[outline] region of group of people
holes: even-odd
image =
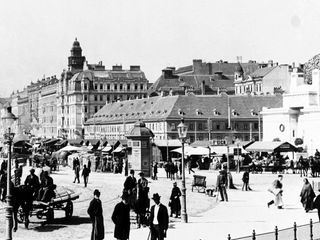
[[[74,175],[75,175],[73,183],[75,183],[77,180],[77,183],[80,183],[80,162],[78,157],[77,157],[73,159],[73,165]],[[88,166],[85,164],[84,163],[81,175],[83,178],[85,188],[86,187],[87,187],[89,176],[89,175],[91,171],[91,162],[89,158],[88,162]]]
[[[166,236],[167,231],[169,224],[169,217],[167,207],[160,202],[161,197],[158,193],[154,193],[152,199],[155,204],[150,207],[150,202],[148,196],[149,190],[148,181],[144,176],[143,172],[139,173],[140,179],[139,177],[138,182],[134,176],[134,170],[130,170],[130,176],[127,177],[124,183],[124,188],[122,193],[121,200],[114,208],[111,218],[115,225],[114,232],[114,237],[118,240],[128,240],[130,233],[130,211],[133,210],[137,213],[137,220],[138,226],[147,225],[150,227],[150,232],[151,240],[163,240]],[[87,211],[92,221],[92,228],[91,239],[93,240],[104,239],[104,229],[102,208],[102,204],[100,199],[100,191],[96,189],[94,192],[94,198],[91,202]],[[181,192],[175,183],[170,197],[171,217],[173,213],[178,217],[180,210],[180,202],[179,197],[181,196]]]
[[[172,180],[178,179],[182,174],[182,166],[180,162],[179,163],[177,162],[173,163],[172,161],[169,161],[164,164],[164,168],[166,173],[166,177]]]

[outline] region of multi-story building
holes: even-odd
[[[57,92],[58,80],[55,75],[51,77],[46,79],[46,80],[42,85],[39,98],[39,123],[41,124],[41,128],[39,128],[39,135],[43,137],[50,138],[58,137],[57,136]]]
[[[235,73],[234,83],[235,85],[235,95],[252,94],[256,95],[265,94],[270,94],[283,93],[288,92],[290,84],[290,76],[292,71],[292,67],[286,64],[279,65],[271,60],[268,63],[267,67],[260,68],[253,72],[249,74],[245,75],[242,66],[239,64]]]
[[[170,95],[183,95],[191,92],[197,95],[218,95],[222,92],[225,92],[229,95],[234,95],[235,91],[234,84],[234,78],[238,68],[240,67],[242,71],[242,75],[246,76],[261,67],[265,67],[265,64],[259,64],[254,61],[250,61],[247,63],[231,63],[221,60],[215,63],[208,63],[204,62],[200,59],[194,59],[192,65],[179,68],[171,67],[162,70],[162,74],[154,84],[149,89],[148,94],[149,96]]]
[[[69,70],[62,73],[61,78],[58,83],[57,98],[57,131],[60,136],[65,136],[69,138],[76,138],[84,136],[84,122],[101,109],[106,103],[130,99],[143,98],[147,96],[148,82],[143,71],[141,71],[140,66],[131,66],[127,71],[120,66],[113,66],[111,70],[107,70],[101,61],[97,64],[88,64],[85,60],[79,43],[76,39],[70,52],[72,55],[68,58],[69,62]]]
[[[155,136],[154,140],[172,140],[178,138],[177,126],[180,122],[181,118],[185,118],[185,122],[188,126],[188,138],[190,142],[206,140],[210,140],[213,143],[218,143],[224,141],[226,137],[247,141],[253,139],[259,140],[259,133],[262,133],[260,118],[260,112],[263,107],[281,106],[282,102],[282,96],[229,96],[225,94],[217,96],[181,95],[161,97],[161,96],[144,99],[140,99],[109,103],[99,111],[85,123],[85,137],[110,140],[115,139],[119,140],[126,139],[126,135],[132,128],[135,122],[139,120],[144,121],[147,127],[151,129]]]

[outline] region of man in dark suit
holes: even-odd
[[[168,214],[167,207],[160,203],[160,197],[158,193],[154,193],[152,198],[156,204],[151,207],[149,222],[150,222],[151,240],[162,240],[166,237],[166,233],[168,228],[169,218]]]
[[[129,239],[130,229],[130,207],[128,204],[128,193],[124,192],[123,191],[122,197],[122,201],[115,206],[113,213],[111,218],[115,225],[114,233],[114,237],[118,240],[125,240]]]
[[[134,203],[135,205],[137,190],[136,192],[137,186],[137,181],[135,177],[134,176],[134,170],[130,170],[130,176],[127,177],[124,183],[124,188],[123,192],[124,192],[128,193],[129,197],[129,201],[128,199],[129,204],[132,209],[134,208]]]
[[[228,197],[226,189],[227,185],[227,179],[226,172],[224,170],[220,170],[217,179],[216,188],[219,190],[221,198],[221,201],[228,201]]]

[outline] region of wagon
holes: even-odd
[[[38,219],[42,219],[45,216],[48,223],[54,219],[54,210],[61,210],[65,211],[65,218],[69,219],[70,218],[72,217],[73,213],[73,201],[79,198],[79,194],[75,193],[71,190],[65,190],[59,191],[55,190],[55,198],[54,198],[49,202],[33,201],[32,208],[32,209],[29,214],[30,217],[35,215]],[[23,221],[24,223],[24,213],[22,208],[19,208],[18,213],[18,221],[22,223]]]

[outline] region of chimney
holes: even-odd
[[[122,65],[114,65],[113,67],[112,65],[112,70],[115,71],[122,71]]]
[[[194,59],[193,62],[193,68],[194,74],[199,74],[201,73],[202,65],[202,60],[200,59]]]
[[[173,71],[175,71],[171,68],[167,67],[167,68],[162,70],[162,74],[164,78],[164,79],[173,78]]]
[[[201,94],[204,95],[205,95],[205,81],[202,81],[201,84]]]
[[[269,60],[268,63],[268,67],[273,67],[273,60]]]
[[[140,71],[140,66],[138,65],[131,65],[130,67],[130,71]]]

